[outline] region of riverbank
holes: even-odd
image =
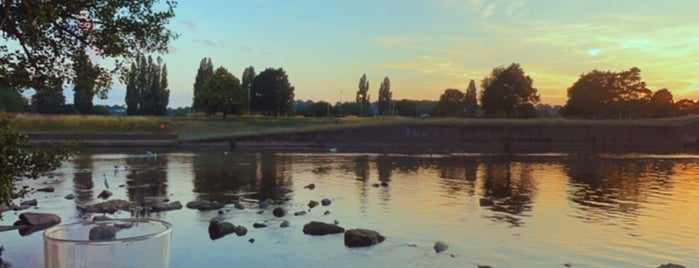
[[[40,132],[30,128],[19,128],[29,134],[32,146],[41,146],[54,142],[80,141],[87,147],[204,148],[216,147],[225,150],[323,151],[358,152],[442,152],[535,153],[580,151],[607,152],[696,152],[699,145],[699,117],[687,117],[664,119],[624,120],[591,120],[537,119],[520,120],[510,119],[472,119],[438,118],[423,119],[386,117],[374,118],[312,119],[300,118],[265,118],[245,117],[228,120],[185,120],[180,118],[158,125],[161,120],[153,118],[135,120],[150,122],[151,129],[135,128],[131,131],[97,131],[89,126],[89,120],[80,133],[66,131],[66,128],[55,126],[42,128]],[[129,123],[130,118],[121,118],[120,125],[150,125],[144,123]]]

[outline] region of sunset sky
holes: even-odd
[[[380,83],[384,76],[390,77],[394,99],[437,99],[446,88],[466,89],[470,78],[478,82],[494,68],[516,62],[532,77],[544,103],[565,104],[566,90],[582,73],[595,69],[619,71],[638,66],[650,89],[669,88],[676,98],[699,98],[699,21],[696,17],[699,1],[689,0],[650,1],[564,0],[436,0],[368,1],[287,0],[181,1],[178,5],[171,28],[182,36],[171,44],[171,52],[163,58],[168,65],[172,107],[191,105],[193,81],[200,61],[203,57],[211,57],[215,67],[223,66],[240,78],[245,67],[253,65],[258,73],[268,67],[281,67],[287,70],[291,83],[296,87],[296,99],[333,102],[353,100],[361,74],[366,73],[370,83],[371,101],[375,101]],[[125,86],[116,84],[109,98],[95,103],[123,104]]]

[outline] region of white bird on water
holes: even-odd
[[[103,174],[104,183],[106,188],[109,189],[109,187],[108,180],[106,174]]]

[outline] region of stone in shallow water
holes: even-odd
[[[440,253],[445,251],[447,250],[449,246],[446,242],[442,241],[437,241],[433,247],[436,253]]]
[[[342,233],[346,230],[338,225],[312,221],[312,222],[305,224],[303,228],[303,233],[310,235],[324,235]]]
[[[208,230],[209,235],[211,240],[215,240],[220,238],[231,233],[234,233],[236,230],[236,226],[228,222],[220,222],[215,220],[211,220],[210,223]]]
[[[327,198],[325,198],[321,200],[321,204],[324,206],[329,206],[331,204],[331,200]]]
[[[659,268],[685,268],[687,267],[678,264],[670,263],[666,263],[668,264],[663,264],[658,267]]]
[[[116,239],[116,234],[117,230],[114,226],[108,225],[99,225],[90,229],[89,234],[89,240],[92,241],[107,241]]]
[[[280,207],[278,207],[273,210],[273,215],[276,217],[282,217],[286,214],[286,210]]]
[[[286,220],[284,220],[280,225],[281,228],[286,228],[290,226],[290,222]]]
[[[344,237],[344,242],[345,246],[350,247],[364,247],[374,245],[379,243],[385,240],[385,237],[376,231],[364,229],[350,229],[345,232]]]
[[[187,203],[186,206],[187,208],[200,210],[201,211],[216,210],[220,209],[224,207],[224,205],[220,203],[215,201],[199,200],[195,200]]]
[[[308,204],[309,208],[313,208],[317,206],[318,204],[319,206],[319,202],[318,202],[314,200],[310,200]]]

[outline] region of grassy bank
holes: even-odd
[[[230,116],[225,119],[218,117],[192,116],[180,117],[127,116],[58,115],[17,114],[2,114],[2,116],[10,118],[17,129],[24,132],[41,133],[115,133],[176,134],[181,140],[190,141],[233,138],[254,135],[288,133],[378,126],[399,125],[508,126],[583,125],[658,126],[680,126],[699,122],[699,116],[693,116],[659,119],[588,120],[566,119],[558,118],[536,119],[474,119],[452,118],[436,118],[422,119],[399,117],[378,117],[366,118],[348,117],[340,118],[266,117]],[[160,129],[161,123],[166,129]]]

